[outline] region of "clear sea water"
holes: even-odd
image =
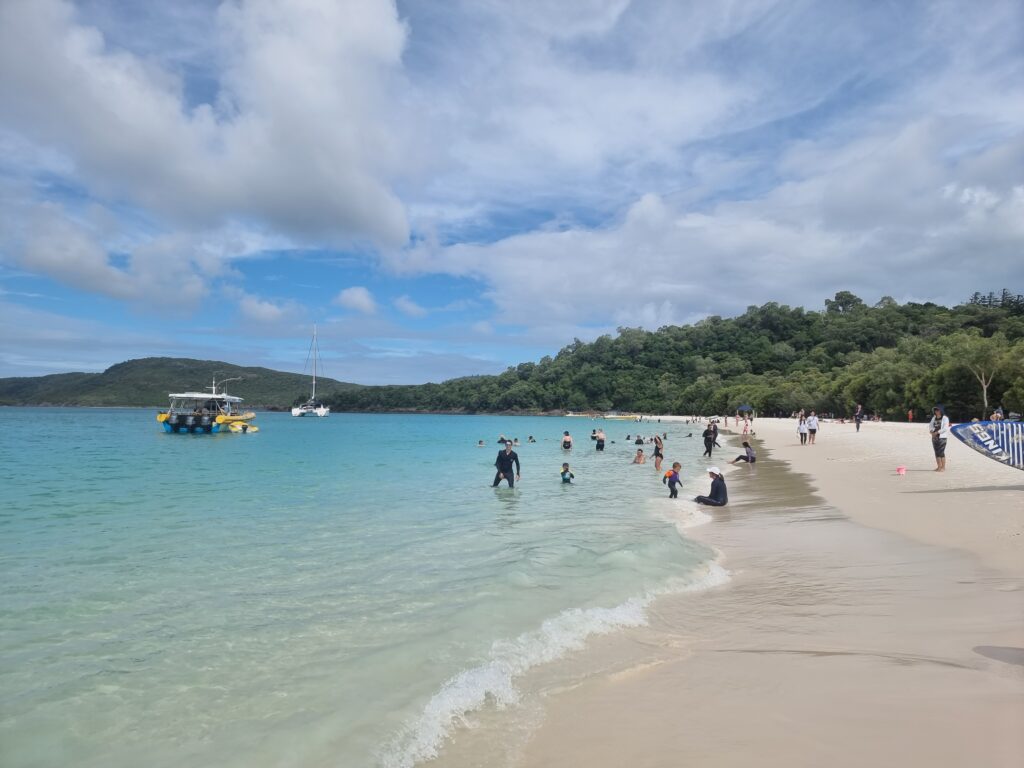
[[[590,419],[332,414],[327,420],[260,413],[258,435],[165,435],[150,410],[0,408],[0,763],[4,766],[411,766],[435,753],[465,711],[504,705],[514,717],[518,677],[540,664],[556,664],[597,635],[645,623],[645,608],[656,593],[695,588],[723,577],[709,551],[680,534],[681,504],[672,504],[652,465],[630,466],[635,447],[623,440],[641,424],[603,421],[612,441],[603,455],[593,450]],[[643,432],[668,431],[667,458],[684,462],[685,495],[705,491],[698,441],[684,425],[644,424]],[[523,478],[514,491],[491,489],[498,436],[520,437]],[[572,431],[578,446],[566,457],[558,446],[563,428]],[[567,459],[577,483],[563,487],[558,470]]]

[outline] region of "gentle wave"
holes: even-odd
[[[730,580],[730,573],[716,561],[704,564],[689,575],[672,579],[664,586],[628,600],[612,608],[570,609],[544,621],[539,629],[525,633],[512,640],[499,640],[494,643],[487,662],[463,671],[448,680],[431,698],[420,714],[401,731],[383,751],[381,762],[387,768],[410,768],[426,760],[437,757],[440,747],[458,726],[465,724],[467,715],[480,709],[490,700],[500,709],[517,704],[521,698],[514,681],[532,668],[557,660],[584,648],[589,638],[607,634],[618,630],[648,625],[647,609],[658,596],[700,591],[723,585]]]

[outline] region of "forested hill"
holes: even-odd
[[[247,407],[286,407],[309,398],[311,380],[309,376],[282,372],[260,367],[242,367],[223,362],[175,358],[146,358],[124,362],[113,366],[102,373],[71,373],[34,377],[0,378],[0,405],[157,406],[167,406],[169,392],[206,391],[215,375],[219,381],[236,377],[240,379],[226,384],[229,394],[242,396]],[[329,395],[359,386],[318,377],[318,394]]]
[[[911,407],[922,419],[936,402],[945,404],[954,420],[984,415],[1000,404],[1007,410],[1024,411],[1024,297],[1004,291],[1001,296],[976,294],[965,303],[951,309],[930,303],[900,305],[887,297],[871,307],[850,292],[839,292],[820,312],[769,303],[730,319],[710,317],[691,326],[665,327],[653,332],[620,327],[616,337],[604,336],[591,343],[573,342],[554,357],[521,364],[499,375],[461,378],[438,384],[369,387],[341,391],[328,400],[335,410],[411,410],[467,412],[584,410],[699,414],[732,413],[740,404],[750,404],[762,414],[786,415],[801,408],[840,415],[851,413],[856,402],[888,419],[904,418]]]

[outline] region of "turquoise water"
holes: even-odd
[[[463,713],[484,706],[516,706],[518,676],[538,664],[555,663],[595,635],[642,623],[651,594],[693,587],[721,576],[706,566],[712,554],[679,534],[677,505],[670,503],[652,465],[630,466],[634,448],[622,439],[639,425],[605,421],[612,444],[600,455],[586,438],[595,423],[584,419],[363,415],[335,414],[325,420],[260,413],[258,435],[165,435],[149,410],[0,408],[0,764],[7,766],[410,766],[435,752]],[[491,489],[498,434],[539,439],[517,448],[524,468],[515,491]],[[684,439],[688,426],[642,425],[668,431],[667,457],[684,461],[685,495],[702,488],[699,440]],[[557,442],[564,428],[574,433],[578,447],[566,458]],[[569,459],[578,481],[563,487],[558,470]]]

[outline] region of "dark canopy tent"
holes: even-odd
[[[754,410],[752,406],[748,404],[738,406],[737,412],[752,411]]]

